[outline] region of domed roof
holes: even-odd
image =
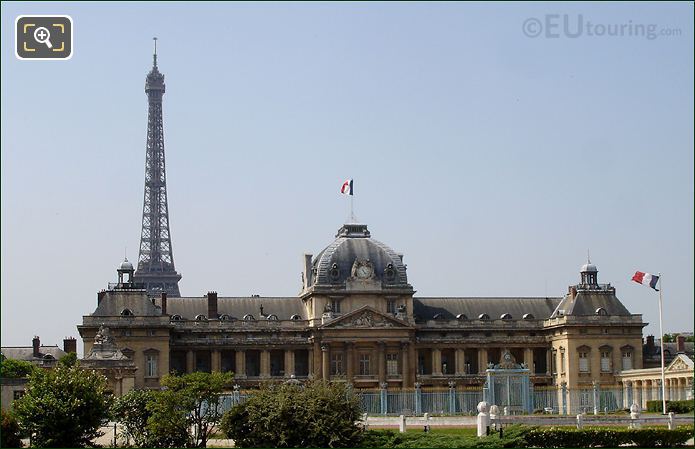
[[[407,284],[406,268],[402,261],[402,256],[386,245],[372,238],[365,224],[345,224],[339,230],[334,241],[316,256],[312,261],[313,280],[312,284],[327,285],[343,284],[352,274],[353,265],[357,262],[369,262],[373,269],[373,278],[382,281],[383,285],[403,286]]]
[[[590,263],[585,264],[581,267],[580,272],[584,273],[585,272],[598,272],[597,267],[589,262]]]
[[[127,258],[124,259],[124,260],[119,266],[118,270],[122,271],[126,271],[133,270],[134,268],[132,263],[127,260]]]

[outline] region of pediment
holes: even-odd
[[[406,322],[400,320],[376,310],[368,305],[339,317],[321,326],[321,328],[381,328],[410,328],[411,326]]]
[[[676,358],[669,364],[665,371],[668,372],[673,372],[693,370],[695,363],[691,359],[686,356],[682,354],[678,354]]]

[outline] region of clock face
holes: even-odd
[[[361,279],[365,279],[370,277],[372,273],[372,271],[370,267],[365,265],[362,265],[357,268],[356,273],[357,277]]]

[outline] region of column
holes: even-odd
[[[377,360],[378,366],[378,374],[379,384],[383,384],[386,380],[385,369],[385,343],[379,343],[377,348],[378,352]]]
[[[186,354],[186,373],[190,373],[194,372],[195,368],[195,354],[193,350],[189,349]]]
[[[441,349],[437,348],[432,348],[431,352],[432,356],[432,374],[436,376],[437,375],[442,375]]]
[[[488,362],[488,356],[487,349],[485,348],[479,348],[478,351],[478,375],[486,375],[486,371]]]
[[[260,358],[260,377],[270,377],[270,351],[265,349],[261,351]]]
[[[406,342],[401,344],[401,359],[402,381],[402,387],[406,388],[411,386],[411,375],[409,359],[409,343]]]
[[[321,344],[322,370],[322,378],[326,380],[330,380],[330,365],[329,352],[329,348],[328,344]]]
[[[345,343],[346,367],[346,377],[348,383],[352,383],[354,375],[354,343]]]
[[[460,348],[456,348],[455,353],[455,376],[461,376],[465,374],[465,357],[464,350]]]
[[[285,377],[290,377],[295,374],[295,369],[294,350],[290,349],[286,349],[284,353],[284,365]]]
[[[220,350],[214,348],[211,352],[211,371],[214,372],[220,372],[221,370],[221,354]]]
[[[524,348],[524,355],[523,353],[524,362],[529,370],[531,374],[535,374],[535,371],[533,365],[533,349],[531,348]]]
[[[312,352],[311,350],[312,355],[310,358],[311,364],[311,368],[314,378],[319,379],[323,378],[322,367],[322,356],[321,345],[318,341],[314,341]]]
[[[238,377],[244,378],[246,377],[245,356],[245,349],[237,349],[235,352],[235,365],[236,369],[235,378],[240,378]]]

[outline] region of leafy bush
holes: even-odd
[[[278,384],[266,386],[249,398],[248,402],[236,406],[224,415],[220,427],[227,437],[234,439],[236,447],[357,447],[362,437],[362,429],[354,423],[360,418],[360,410],[357,397],[343,384],[333,384],[319,381],[303,385]]]
[[[666,404],[667,413],[672,412],[677,414],[681,414],[692,413],[695,409],[695,400],[669,401],[667,399]],[[661,413],[663,409],[663,404],[661,400],[651,400],[647,402],[647,411],[652,412]]]
[[[635,445],[639,447],[673,447],[682,446],[693,434],[693,426],[682,426],[672,431],[665,428],[642,428],[638,429],[618,428],[588,428],[579,430],[568,428],[536,428],[529,431],[524,436],[528,446],[537,447],[560,448],[605,447],[617,447],[623,445]]]
[[[112,407],[111,412],[113,418],[119,422],[124,428],[123,435],[128,441],[132,440],[138,447],[154,446],[148,441],[147,422],[152,413],[146,407],[154,401],[154,396],[156,392],[152,390],[131,390],[130,392],[116,399]]]
[[[22,447],[22,444],[20,436],[20,428],[14,415],[3,410],[1,414],[2,421],[0,435],[0,447],[7,448],[18,448]]]
[[[68,367],[61,365],[50,371],[36,370],[30,375],[25,395],[12,404],[21,428],[33,435],[32,442],[37,447],[79,447],[90,445],[92,440],[102,434],[99,429],[108,416],[112,398],[106,394],[107,383],[105,377],[93,371],[82,370],[78,366]]]
[[[18,360],[12,359],[3,359],[0,363],[0,377],[7,378],[20,378],[25,377],[31,374],[37,367],[31,363],[27,361]]]

